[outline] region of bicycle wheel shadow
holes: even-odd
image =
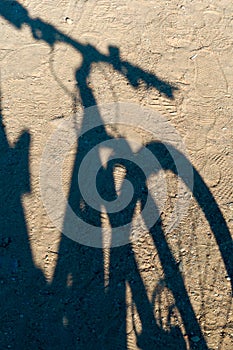
[[[53,349],[128,349],[126,323],[127,313],[126,284],[130,286],[132,297],[142,324],[142,332],[135,331],[138,347],[142,349],[163,348],[176,349],[187,349],[180,327],[171,325],[168,331],[161,326],[161,320],[157,320],[154,315],[154,308],[147,295],[147,291],[140,275],[132,245],[111,249],[109,255],[109,282],[106,288],[104,250],[81,245],[62,235],[58,253],[58,260],[52,283],[46,284],[44,276],[34,265],[28,241],[28,234],[21,200],[22,194],[29,189],[29,172],[21,169],[28,169],[28,156],[29,140],[28,133],[24,135],[23,159],[15,170],[16,175],[20,173],[26,184],[14,193],[13,198],[7,193],[4,217],[10,217],[12,207],[17,208],[19,220],[18,236],[23,238],[21,256],[22,263],[28,266],[28,272],[24,277],[27,281],[20,284],[23,298],[28,297],[32,300],[31,308],[24,307],[25,314],[24,323],[14,325],[19,335],[16,344],[20,346],[20,336],[24,338],[24,348],[30,348],[32,338],[36,335],[32,333],[31,320],[40,324],[34,348]],[[45,41],[52,49],[56,42],[62,42],[73,47],[83,55],[83,64],[76,72],[77,89],[80,93],[82,107],[97,105],[94,94],[88,83],[92,63],[103,62],[109,64],[127,79],[136,90],[142,80],[148,88],[155,88],[169,98],[173,98],[175,87],[153,75],[121,59],[119,49],[115,47],[109,47],[109,54],[105,55],[96,50],[94,46],[84,45],[60,32],[53,26],[38,18],[31,18],[25,8],[16,1],[2,1],[0,5],[0,15],[18,29],[25,25],[29,26],[35,39]],[[159,221],[149,230],[163,267],[166,283],[174,296],[175,304],[179,311],[188,337],[193,331],[200,339],[198,345],[200,350],[208,348],[195,315],[176,262],[166,240],[161,221]],[[193,194],[203,211],[216,239],[228,274],[232,278],[232,240],[223,216],[210,191],[194,168],[194,187]],[[103,126],[102,129],[85,134],[79,142],[73,169],[68,200],[71,207],[77,215],[97,226],[101,226],[101,217],[100,210],[91,210],[85,203],[78,188],[77,175],[82,160],[89,151],[100,142],[113,139]],[[127,174],[128,178],[134,185],[136,192],[125,219],[130,221],[133,215],[136,201],[140,201],[143,206],[149,193],[141,192],[137,189],[146,187],[144,176],[136,168],[136,178]],[[158,142],[152,142],[146,146],[159,161],[163,169],[172,171],[178,176],[172,159],[167,150],[166,146]],[[110,165],[104,173],[105,180],[97,184],[109,200],[116,197],[113,179],[113,169]],[[16,305],[7,312],[12,313],[22,301],[22,297],[13,298],[15,290],[12,286],[9,302]],[[17,178],[6,172],[2,174],[3,189],[7,188],[6,179],[18,185]],[[4,223],[13,236],[17,235],[12,220],[8,220]],[[121,224],[120,220],[108,215],[111,227]],[[18,8],[17,14],[10,11],[11,2]],[[37,290],[44,290],[50,297],[37,295]],[[84,109],[83,122],[83,129],[88,121]],[[97,121],[102,124],[101,115],[96,113]],[[68,224],[66,214],[64,218],[64,231]],[[181,154],[177,154],[185,162],[190,162]],[[195,348],[195,344],[189,341],[190,348]],[[129,145],[125,141],[125,149],[129,151]],[[4,135],[4,143],[10,148]],[[17,162],[21,158],[17,155]]]
[[[161,219],[149,230],[154,243],[154,248],[157,252],[163,269],[166,287],[170,290],[174,298],[174,306],[178,311],[185,329],[186,341],[180,327],[171,323],[166,327],[162,327],[162,321],[155,318],[154,307],[148,297],[146,289],[141,276],[133,248],[131,244],[121,247],[111,249],[109,253],[109,280],[107,286],[104,279],[104,250],[86,247],[71,241],[67,237],[62,236],[59,252],[61,256],[57,264],[53,282],[53,288],[61,290],[68,296],[70,303],[58,317],[61,321],[64,316],[67,321],[65,328],[69,334],[75,334],[78,338],[78,348],[83,349],[89,348],[108,349],[127,349],[127,318],[128,302],[126,298],[126,289],[128,284],[132,294],[132,300],[139,315],[142,329],[139,333],[135,332],[137,339],[137,344],[140,349],[164,348],[175,349],[179,348],[186,349],[188,343],[190,348],[208,349],[187,292],[182,275],[167,241]],[[231,257],[232,241],[226,223],[212,195],[197,171],[194,168],[194,182],[193,195],[201,207],[213,232],[226,266],[229,277],[232,273]],[[77,177],[82,160],[89,151],[98,144],[112,138],[102,126],[100,130],[93,130],[83,135],[78,145],[68,201],[74,212],[80,217],[96,226],[101,226],[101,207],[99,212],[88,207],[80,192]],[[125,178],[132,183],[135,191],[133,199],[126,212],[119,215],[108,214],[108,219],[112,228],[126,224],[132,220],[137,202],[143,207],[150,193],[146,190],[145,176],[132,163],[117,158],[116,165],[122,164],[127,170]],[[114,200],[117,195],[114,185],[113,173],[115,164],[111,162],[106,169],[102,169],[97,179],[97,187],[105,200]],[[146,146],[158,160],[162,168],[166,171],[172,171],[175,175],[179,176],[173,159],[169,153],[167,145],[159,142],[151,142]],[[173,155],[189,165],[189,161],[177,150],[173,148]],[[84,86],[85,96],[89,96],[88,101],[93,101],[94,97],[88,87]],[[64,233],[69,225],[69,217],[64,216]],[[129,153],[129,146],[125,140],[125,152]],[[198,344],[191,341],[195,336],[199,339]],[[71,276],[72,283],[67,283],[67,276]],[[184,182],[189,187],[189,182],[183,177]],[[94,118],[102,118],[97,112]],[[85,110],[84,112],[83,124],[85,124]],[[154,214],[157,210],[155,203]],[[93,120],[94,125],[98,124]]]

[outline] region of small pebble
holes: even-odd
[[[65,17],[65,22],[70,25],[73,24],[73,20],[71,18],[67,17]]]
[[[189,58],[193,60],[197,57],[197,54],[194,54],[194,55]]]
[[[178,268],[180,272],[183,272],[183,266],[182,262],[179,262],[178,264]]]

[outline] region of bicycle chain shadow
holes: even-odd
[[[13,261],[20,261],[20,275],[17,288],[13,284],[4,309],[8,327],[13,327],[12,334],[7,334],[3,349],[8,343],[15,349],[92,349],[127,349],[126,312],[126,282],[130,285],[133,300],[136,306],[142,325],[142,330],[140,334],[136,332],[138,347],[142,349],[187,348],[179,326],[171,326],[169,331],[162,328],[154,316],[153,306],[149,300],[141,277],[139,273],[132,245],[111,249],[110,258],[109,285],[105,289],[104,278],[104,263],[103,250],[83,246],[62,235],[58,255],[59,256],[52,284],[47,286],[43,273],[33,264],[22,204],[22,195],[29,190],[30,179],[28,154],[30,141],[29,135],[26,131],[18,143],[20,152],[16,152],[9,145],[2,127],[1,164],[5,164],[10,154],[14,154],[14,159],[9,165],[10,171],[3,169],[1,175],[2,190],[5,194],[5,206],[1,210],[1,233],[9,232],[11,241],[6,239],[6,256],[15,256]],[[18,29],[25,25],[30,26],[34,39],[45,41],[52,49],[56,42],[63,42],[73,47],[83,55],[83,64],[76,72],[77,88],[80,92],[82,107],[96,106],[95,97],[87,82],[93,62],[104,62],[110,64],[120,73],[125,76],[133,87],[137,88],[142,79],[148,88],[155,88],[172,99],[175,87],[138,67],[121,60],[118,47],[109,47],[109,55],[105,55],[97,51],[94,46],[84,45],[65,35],[39,18],[31,18],[25,8],[16,1],[1,1],[0,6],[0,15]],[[208,349],[190,302],[182,276],[164,235],[161,219],[149,230],[164,270],[166,284],[173,294],[189,339],[193,331],[200,338],[198,349]],[[203,211],[215,236],[228,274],[232,279],[232,240],[224,219],[211,193],[198,173],[194,168],[194,185],[193,194]],[[96,130],[87,133],[79,142],[70,185],[69,203],[75,212],[86,220],[90,218],[97,225],[101,225],[100,213],[83,206],[83,200],[79,192],[75,174],[77,174],[83,157],[98,143],[112,138],[102,126],[98,138],[96,138]],[[164,170],[171,170],[178,176],[173,160],[167,151],[166,145],[155,141],[146,146],[157,158]],[[127,171],[127,177],[134,185],[136,192],[127,214],[128,221],[132,218],[136,202],[140,200],[143,207],[148,193],[141,193],[138,189],[146,186],[143,176],[138,169],[133,169],[137,174],[137,180]],[[109,164],[105,172],[105,181],[98,184],[103,193],[108,193],[108,200],[114,199],[116,195],[112,180],[113,164]],[[23,317],[16,324],[12,325],[9,317],[21,308]],[[121,222],[109,214],[109,221],[113,227]],[[12,211],[17,219],[17,227],[12,221]],[[186,163],[190,162],[181,154],[174,150]],[[15,190],[13,195],[8,185],[9,181]],[[85,125],[87,116],[84,109],[83,128]],[[1,302],[6,300],[3,288]],[[95,117],[101,122],[101,115],[97,113]],[[22,182],[17,181],[19,173],[22,178]],[[189,340],[191,349],[196,345]],[[64,230],[67,224],[65,215]],[[130,148],[126,141],[125,148]],[[14,175],[10,172],[14,169]],[[13,11],[12,7],[18,10]]]

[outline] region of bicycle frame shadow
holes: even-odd
[[[137,308],[142,325],[142,331],[137,336],[138,346],[142,349],[163,348],[178,349],[187,349],[180,328],[172,326],[169,331],[162,329],[155,318],[153,308],[149,299],[143,282],[138,270],[136,259],[131,245],[112,249],[110,254],[109,284],[107,290],[104,281],[104,263],[103,250],[83,246],[74,242],[62,235],[58,255],[59,256],[52,284],[48,288],[54,297],[49,308],[55,308],[55,312],[49,312],[46,321],[48,325],[46,332],[47,336],[46,349],[76,348],[83,349],[127,349],[126,310],[126,282],[130,285],[133,300]],[[10,1],[3,1],[0,5],[0,14],[19,30],[24,25],[30,26],[34,39],[44,41],[53,49],[56,42],[62,42],[73,47],[83,55],[83,63],[76,72],[76,80],[81,99],[81,103],[84,108],[97,105],[95,97],[92,90],[88,84],[88,79],[93,63],[102,62],[109,64],[117,71],[124,76],[136,90],[142,80],[148,88],[155,88],[169,98],[173,98],[175,87],[152,74],[144,71],[128,62],[121,60],[118,47],[109,47],[109,55],[105,55],[96,50],[94,46],[84,45],[60,32],[54,27],[38,18],[31,18],[24,7],[15,1],[13,2],[18,9],[18,16],[13,15],[9,9]],[[163,230],[161,220],[149,230],[163,267],[166,283],[174,296],[176,305],[179,310],[186,332],[190,338],[192,332],[200,338],[199,346],[203,349],[208,349],[188,296],[182,276],[166,240]],[[213,232],[221,253],[228,275],[232,278],[232,239],[222,214],[211,193],[198,172],[194,168],[194,185],[193,194],[204,213]],[[79,142],[76,157],[73,167],[68,202],[78,216],[89,218],[97,225],[101,225],[100,213],[92,211],[88,208],[83,208],[83,199],[78,189],[77,174],[82,160],[89,150],[99,142],[113,139],[102,126],[100,136],[97,140],[93,132],[86,135]],[[158,159],[163,169],[172,171],[178,176],[172,159],[167,152],[166,146],[158,142],[152,142],[146,146]],[[145,203],[145,194],[138,193],[134,199]],[[111,167],[106,170],[105,176],[111,179],[112,171]],[[133,216],[135,201],[130,208],[128,219]],[[88,121],[84,109],[83,120],[83,129]],[[116,194],[113,187],[109,193],[110,201]],[[112,227],[116,224],[110,214],[109,219]],[[101,125],[101,115],[97,112],[96,117]],[[181,154],[177,154],[185,162],[190,162]],[[64,220],[64,229],[67,224],[66,214]],[[195,347],[189,339],[190,348]],[[112,314],[117,315],[117,319],[112,319]],[[143,176],[140,180],[145,187]],[[130,148],[126,141],[125,148]],[[139,187],[137,182],[134,187]],[[55,318],[60,323],[54,322]],[[50,332],[53,336],[49,337]]]

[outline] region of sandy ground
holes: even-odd
[[[0,244],[0,349],[196,349],[231,350],[233,346],[232,282],[232,242],[230,234],[233,226],[232,161],[233,25],[233,6],[230,0],[216,1],[173,1],[72,0],[36,1],[22,0],[18,2],[2,1],[0,5],[0,47],[2,123],[1,128],[0,181],[1,185]],[[196,170],[195,181],[187,214],[173,231],[167,232],[166,227],[176,199],[176,177],[171,169],[167,168],[168,192],[165,208],[155,228],[130,244],[119,248],[101,249],[83,246],[62,235],[48,216],[41,197],[40,165],[45,144],[62,120],[66,120],[76,111],[81,113],[84,103],[91,104],[87,96],[90,90],[98,105],[114,102],[128,102],[147,107],[165,117],[181,136],[187,150],[189,159]],[[77,152],[74,146],[64,166],[64,192],[72,193],[72,166]],[[92,62],[91,71],[83,86],[77,86],[77,68],[87,69],[81,65],[86,59]],[[129,62],[118,69],[114,62],[96,58],[109,56],[111,46],[121,62]],[[146,145],[152,139],[136,126],[128,130],[128,134],[140,136]],[[141,72],[149,72],[158,79],[154,85]],[[113,139],[117,134],[106,127],[108,133]],[[70,37],[86,52],[69,42]],[[138,85],[132,82],[138,73]],[[139,71],[126,67],[138,67]],[[166,156],[161,154],[162,163]]]

